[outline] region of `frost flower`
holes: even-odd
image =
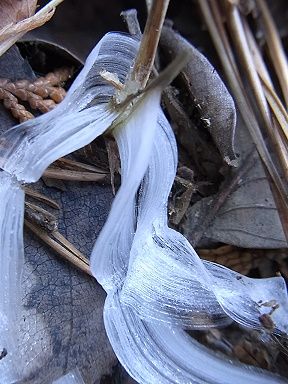
[[[177,159],[177,149],[173,132],[160,107],[161,82],[129,102],[117,107],[113,101],[115,90],[100,74],[103,70],[118,76],[120,82],[124,83],[140,45],[134,38],[122,34],[110,33],[103,38],[89,56],[84,68],[70,89],[64,101],[52,111],[36,119],[24,123],[9,130],[0,137],[1,196],[2,208],[0,215],[1,241],[1,264],[0,277],[6,293],[1,296],[0,309],[1,342],[14,346],[14,360],[3,364],[0,360],[0,374],[6,384],[22,377],[17,369],[16,356],[17,341],[13,332],[7,331],[12,322],[17,329],[15,306],[11,303],[18,302],[23,253],[23,194],[20,183],[36,182],[53,161],[87,144],[109,128],[118,144],[121,161],[121,186],[115,198],[108,219],[97,240],[91,256],[91,271],[107,292],[104,314],[105,325],[109,339],[120,361],[131,375],[140,383],[222,383],[253,383],[284,382],[282,378],[221,359],[190,337],[184,330],[191,329],[201,329],[226,325],[233,320],[247,327],[263,329],[262,316],[269,316],[274,325],[273,331],[277,333],[287,333],[287,294],[284,281],[281,277],[257,280],[245,277],[217,264],[201,261],[192,247],[182,235],[167,226],[167,199],[176,173]],[[277,303],[277,309],[270,313],[271,308],[261,304],[272,302]],[[12,208],[13,215],[7,216]]]

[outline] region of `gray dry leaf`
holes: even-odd
[[[227,199],[219,210],[211,223],[205,231],[203,236],[197,246],[208,246],[215,242],[221,242],[247,248],[285,248],[287,245],[279,217],[265,172],[259,156],[256,154],[256,160],[254,164],[241,179],[237,186]],[[193,236],[211,209],[212,202],[217,198],[218,194],[214,196],[202,199],[187,211],[186,219],[183,225],[183,230],[186,237],[191,240]],[[248,132],[239,116],[236,133],[236,146],[240,154],[242,162],[251,151],[253,147],[252,141]],[[239,171],[235,168],[231,173],[231,177]]]
[[[204,126],[206,126],[224,160],[229,164],[235,160],[234,145],[234,137],[236,121],[236,114],[233,100],[227,89],[215,69],[206,58],[185,39],[170,27],[164,26],[162,32],[160,42],[161,47],[165,56],[170,60],[182,52],[187,51],[190,55],[190,59],[188,63],[181,72],[181,78],[184,82],[184,84],[192,95],[194,100],[195,105],[198,105],[199,114]]]
[[[49,384],[55,379],[77,366],[83,376],[86,383],[98,384],[102,375],[110,373],[112,366],[117,362],[105,332],[102,315],[105,293],[95,280],[78,271],[60,259],[46,246],[37,240],[34,236],[27,232],[25,236],[25,265],[23,277],[23,304],[21,326],[23,338],[20,349],[23,359],[26,364],[26,380],[18,384]],[[112,198],[111,188],[102,187],[94,183],[67,183],[67,190],[64,192],[38,184],[41,191],[58,202],[61,207],[59,222],[59,229],[62,234],[85,254],[89,255],[96,237],[106,219]],[[0,59],[0,77],[21,78],[33,78],[33,73],[30,67],[21,57],[17,49],[13,47]],[[7,111],[0,108],[0,132],[15,124]]]

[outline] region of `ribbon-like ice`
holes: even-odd
[[[120,81],[124,83],[140,44],[133,38],[124,34],[112,33],[104,36],[89,56],[83,69],[70,89],[64,101],[51,112],[10,129],[0,137],[0,193],[2,208],[0,214],[0,252],[1,264],[0,275],[2,286],[0,306],[0,341],[14,351],[10,360],[0,360],[0,373],[3,384],[9,384],[25,375],[25,369],[17,360],[17,322],[20,297],[21,273],[23,262],[23,223],[24,197],[21,184],[37,181],[53,161],[87,144],[109,128],[117,141],[121,160],[121,186],[115,198],[108,219],[97,240],[91,256],[91,271],[107,292],[104,314],[105,325],[109,339],[120,361],[131,375],[140,383],[222,383],[230,383],[232,379],[236,383],[280,383],[285,379],[220,358],[190,337],[184,330],[224,326],[233,320],[247,327],[263,329],[261,318],[271,309],[264,305],[272,300],[279,306],[270,316],[275,326],[273,332],[287,334],[287,322],[288,304],[285,283],[281,277],[260,280],[248,278],[219,265],[201,261],[192,247],[181,234],[169,228],[167,224],[167,199],[176,173],[177,151],[174,134],[160,107],[161,86],[152,87],[127,105],[116,107],[112,100],[115,89],[100,76],[100,71],[105,70],[118,75]]]

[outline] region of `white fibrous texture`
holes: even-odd
[[[274,324],[273,331],[279,334],[287,333],[287,320],[288,308],[285,282],[281,277],[266,279],[253,279],[243,276],[217,264],[201,261],[189,242],[178,232],[169,228],[167,221],[167,201],[177,169],[177,149],[173,132],[160,107],[161,89],[159,85],[138,96],[128,105],[116,107],[111,100],[116,90],[101,77],[100,72],[107,71],[124,83],[140,45],[135,39],[123,34],[112,33],[106,35],[91,53],[82,71],[70,89],[64,101],[51,112],[9,130],[0,137],[0,195],[3,208],[0,213],[1,233],[1,276],[6,292],[1,294],[1,342],[14,349],[18,342],[9,329],[17,328],[17,313],[21,272],[23,260],[23,194],[19,182],[36,182],[53,161],[87,144],[109,128],[118,145],[121,161],[121,186],[115,198],[108,218],[93,248],[91,259],[91,271],[108,294],[104,309],[104,320],[108,337],[120,361],[134,379],[142,384],[165,383],[228,383],[276,383],[285,382],[283,378],[220,358],[189,336],[185,331],[191,329],[205,329],[227,325],[234,321],[247,327],[263,330],[262,318],[269,315]],[[0,361],[0,375],[6,370],[10,375],[2,384],[13,383],[14,368]],[[73,379],[73,372],[55,383],[81,383],[81,378]],[[277,304],[273,312],[269,306],[270,301]]]
[[[20,293],[20,281],[24,260],[23,237],[24,203],[24,193],[20,185],[14,177],[3,171],[0,171],[0,202],[1,206],[0,213],[0,277],[1,281],[0,300],[0,351],[6,355],[0,362],[1,363],[0,372],[1,382],[8,383],[16,381],[19,377],[21,370],[21,364],[17,360],[17,350],[18,330],[17,326],[19,315],[21,298]]]

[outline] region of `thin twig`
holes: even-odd
[[[260,82],[248,44],[244,30],[241,18],[239,11],[235,5],[228,2],[226,2],[227,8],[228,24],[230,27],[231,36],[235,43],[236,51],[239,55],[245,69],[245,73],[247,76],[256,100],[259,109],[263,118],[268,129],[270,129],[271,123],[271,118],[267,102]]]
[[[235,61],[230,59],[233,54],[229,44],[227,37],[226,41],[226,45],[224,45],[222,37],[219,31],[225,32],[224,31],[217,2],[212,1],[210,2],[206,0],[197,0],[200,7],[216,49],[217,49],[219,57],[222,62],[223,68],[238,105],[244,121],[256,145],[257,150],[271,177],[276,186],[279,193],[283,201],[283,205],[287,214],[288,210],[288,200],[286,187],[271,157],[262,134],[254,113],[247,100],[239,72],[235,66]],[[229,51],[227,53],[227,46],[229,47]],[[288,237],[288,233],[284,234]],[[214,16],[216,12],[217,17]]]
[[[235,44],[236,50],[238,53],[253,93],[254,93],[255,99],[257,105],[269,136],[281,165],[282,171],[285,177],[288,178],[288,161],[287,152],[278,131],[276,131],[271,117],[270,112],[261,81],[258,76],[257,70],[252,56],[246,36],[241,17],[238,8],[233,4],[227,2],[226,6],[228,18],[228,24],[230,28],[230,32]]]
[[[169,3],[170,0],[154,0],[151,7],[141,41],[137,57],[136,57],[134,65],[125,83],[125,88],[117,92],[115,99],[117,104],[121,104],[130,95],[136,95],[139,91],[144,89],[148,81],[153,66],[159,40],[162,28]]]
[[[286,106],[288,105],[288,65],[286,55],[276,26],[271,16],[265,0],[256,0],[256,3],[261,13],[263,24],[264,29],[265,37],[272,61],[280,83],[284,98],[285,98]]]
[[[31,189],[28,187],[24,187],[25,194],[29,195],[28,196],[45,203],[55,209],[61,210],[60,209],[60,207],[58,203],[50,198],[36,191]]]
[[[66,169],[49,167],[44,173],[43,176],[51,179],[55,179],[71,181],[93,182],[93,181],[97,182],[102,181],[102,182],[107,181],[108,175],[108,174],[90,172],[74,171]]]
[[[108,174],[109,172],[101,168],[99,168],[93,165],[88,164],[74,160],[62,157],[55,161],[54,164],[65,167],[65,168],[76,171],[86,171],[96,173],[104,174]]]
[[[25,221],[25,226],[31,230],[34,234],[42,240],[49,246],[58,254],[66,260],[87,274],[92,276],[89,266],[89,260],[82,254],[80,258],[78,254],[79,252],[77,249],[77,255],[73,251],[75,247],[66,239],[64,246],[63,246],[53,239],[50,234],[34,225],[26,219]],[[55,237],[57,239],[57,232]]]

